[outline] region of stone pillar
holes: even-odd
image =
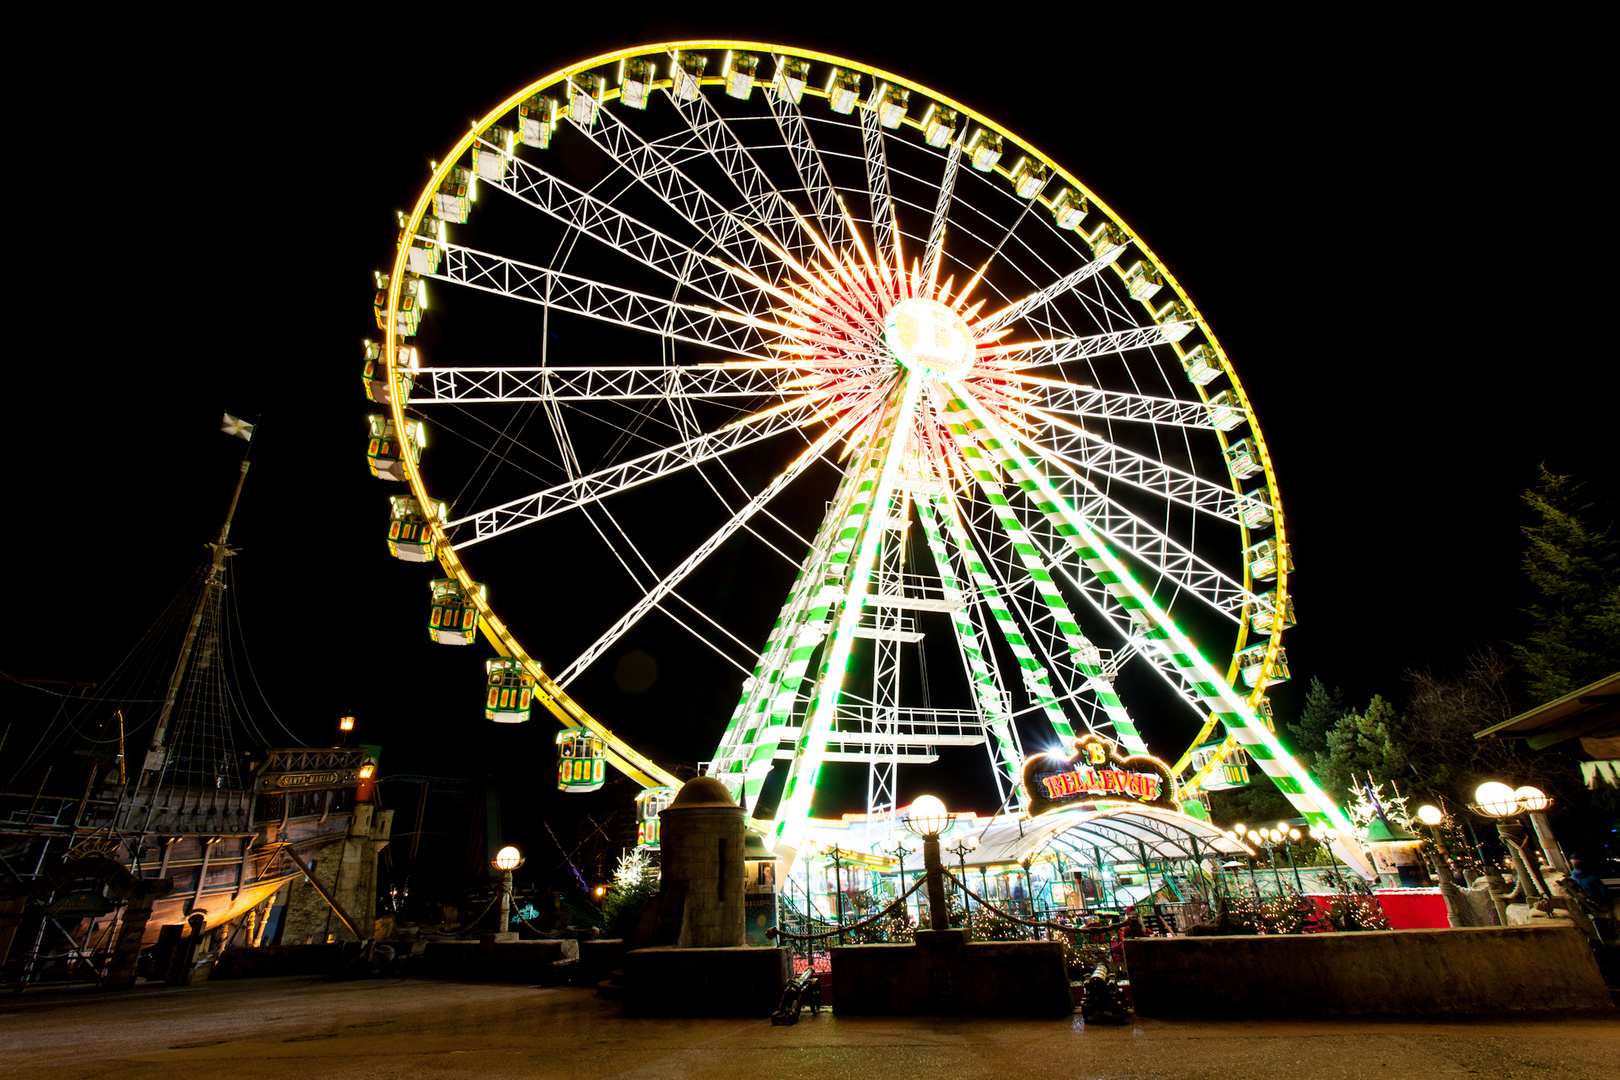
[[[699,777],[686,783],[666,810],[660,814],[662,891],[671,896],[685,896],[676,948],[717,948],[740,947],[745,944],[744,894],[745,890],[745,812],[734,802],[722,783],[713,777]]]
[[[168,896],[173,890],[173,880],[166,878],[152,879],[136,878],[130,883],[116,941],[102,985],[106,988],[128,988],[134,985],[146,927],[150,919],[152,907],[156,900]],[[153,972],[159,977],[163,973]]]

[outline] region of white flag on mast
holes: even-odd
[[[225,412],[220,430],[226,433],[250,441],[253,435],[254,425],[246,422]]]

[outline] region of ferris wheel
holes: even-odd
[[[450,150],[401,224],[396,260],[377,282],[378,342],[367,345],[366,391],[389,409],[370,418],[372,471],[409,487],[390,501],[390,547],[398,557],[442,566],[432,586],[430,633],[444,644],[490,643],[488,716],[522,720],[536,704],[560,720],[570,756],[597,754],[647,787],[677,781],[566,690],[649,617],[681,627],[735,672],[735,709],[713,720],[711,773],[753,807],[775,773],[781,787],[771,835],[778,850],[794,849],[824,768],[865,767],[868,812],[893,813],[899,768],[934,764],[942,747],[977,746],[1004,808],[1020,808],[1019,769],[1026,752],[1096,731],[1130,752],[1172,757],[1188,799],[1248,755],[1314,824],[1349,825],[1272,734],[1265,687],[1288,677],[1282,633],[1293,621],[1289,556],[1271,458],[1235,371],[1187,293],[1133,231],[1062,166],[986,116],[900,76],[823,53],[748,42],[696,41],[629,49],[573,64],[502,101]],[[496,549],[600,587],[599,600],[565,612],[580,646],[570,656],[531,655],[518,635],[552,613],[509,609],[478,567]],[[1115,688],[1128,664],[1151,672],[1202,726],[1191,747],[1170,746]],[[741,573],[749,596],[770,596],[775,621],[740,628],[728,622]]]

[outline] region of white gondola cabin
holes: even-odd
[[[414,465],[420,461],[425,442],[425,426],[418,420],[407,420],[404,433],[396,432],[391,417],[374,414],[368,416],[369,434],[367,456],[372,475],[380,478],[402,482],[406,480],[404,460],[407,456]]]
[[[1071,189],[1063,188],[1051,202],[1051,211],[1058,227],[1067,230],[1072,230],[1078,227],[1089,212],[1088,201]]]
[[[726,94],[731,97],[740,100],[747,100],[751,94],[759,58],[753,54],[728,51],[724,59],[722,70]]]
[[[399,220],[401,226],[396,247],[409,246],[407,269],[415,274],[433,274],[439,269],[447,237],[447,227],[443,220],[431,215],[423,215],[414,233],[407,233],[405,214],[399,213]]]
[[[660,813],[672,803],[678,788],[662,785],[645,789],[636,796],[635,803],[638,825],[637,846],[657,849],[660,845]]]
[[[959,116],[955,110],[941,107],[935,104],[931,104],[920,121],[926,143],[936,148],[943,148],[949,144],[954,137]]]
[[[588,128],[595,124],[606,94],[606,79],[601,75],[585,73],[573,76],[568,85],[570,119],[580,126]]]
[[[1181,363],[1188,378],[1193,384],[1201,386],[1209,384],[1221,375],[1222,371],[1219,357],[1209,345],[1201,343],[1181,355]]]
[[[810,64],[806,60],[779,56],[775,58],[776,67],[772,83],[773,89],[779,99],[792,102],[796,105],[800,104],[807,85],[810,72]]]
[[[414,498],[402,496],[390,497],[390,519],[388,533],[388,544],[391,555],[397,559],[413,562],[431,562],[436,556],[435,544],[430,526],[431,522],[443,523],[446,519],[446,505],[440,500],[429,500],[426,509]]]
[[[438,579],[430,583],[432,598],[429,625],[430,638],[436,643],[455,645],[470,645],[476,642],[479,617],[477,602],[485,600],[486,588],[482,583],[473,583],[473,592],[469,594],[457,579]]]
[[[1228,446],[1224,452],[1231,474],[1237,478],[1246,478],[1262,471],[1264,467],[1257,444],[1252,438],[1246,438]]]
[[[1230,431],[1245,423],[1246,411],[1238,399],[1235,391],[1227,388],[1209,398],[1206,405],[1211,424],[1215,429],[1223,431]]]
[[[499,657],[486,660],[486,718],[499,723],[520,723],[529,721],[536,679],[518,658]]]
[[[973,168],[982,172],[990,172],[999,161],[1003,153],[1003,143],[1000,135],[985,128],[979,128],[974,132],[966,146],[964,152]]]
[[[605,781],[605,741],[583,727],[559,732],[556,738],[558,753],[558,789],[567,792],[588,792],[600,789]]]
[[[515,133],[499,126],[494,126],[480,135],[480,141],[472,149],[474,172],[482,179],[498,183],[503,180],[514,151]]]
[[[1265,654],[1269,643],[1263,641],[1247,647],[1237,654],[1234,658],[1244,684],[1250,687],[1260,687],[1264,663]],[[1286,681],[1290,678],[1286,658],[1286,650],[1278,648],[1270,675],[1264,679],[1265,685]]]
[[[1049,178],[1049,170],[1042,164],[1030,161],[1027,157],[1022,157],[1014,166],[1010,173],[1010,178],[1016,194],[1021,198],[1033,199],[1041,193]]]
[[[852,114],[858,102],[861,85],[861,77],[860,73],[834,67],[826,87],[826,94],[829,106],[835,112],[845,115]]]
[[[1128,239],[1122,230],[1111,221],[1105,220],[1100,222],[1089,232],[1084,234],[1087,244],[1091,249],[1095,258],[1102,259],[1122,249],[1128,243]]]
[[[1251,615],[1250,624],[1255,633],[1263,635],[1271,635],[1280,629],[1284,629],[1296,625],[1292,594],[1287,597],[1279,614],[1277,610],[1275,589],[1259,596],[1260,604]]]
[[[363,346],[365,360],[363,370],[363,382],[368,399],[378,404],[391,405],[393,399],[386,373],[386,365],[382,359],[382,343],[365,340]],[[418,354],[415,346],[401,346],[398,351],[394,384],[401,395],[402,400],[407,401],[414,387],[415,373],[419,366]]]
[[[1155,267],[1145,260],[1138,260],[1123,272],[1123,278],[1129,297],[1139,301],[1149,300],[1159,292],[1163,285],[1163,280]]]
[[[401,285],[399,304],[396,313],[395,331],[397,335],[412,336],[417,332],[422,314],[427,306],[425,283],[414,274],[407,274]],[[374,297],[374,312],[379,330],[387,331],[387,303],[391,280],[390,275],[378,273],[376,277],[377,288]]]
[[[620,100],[627,106],[640,110],[646,110],[656,78],[655,66],[650,60],[642,59],[621,60],[620,81]]]
[[[1262,486],[1245,492],[1245,500],[1239,510],[1240,518],[1248,529],[1259,529],[1270,525],[1273,519],[1269,488]]]
[[[1293,570],[1290,550],[1287,544],[1279,544],[1275,539],[1269,538],[1251,545],[1244,552],[1244,558],[1252,577],[1256,580],[1270,580],[1276,577],[1279,569],[1286,573]]]
[[[524,145],[540,149],[547,148],[557,124],[559,107],[556,99],[543,95],[535,95],[519,104],[519,120],[518,137]]]
[[[1206,791],[1226,790],[1248,786],[1250,782],[1246,754],[1242,748],[1234,746],[1204,777],[1201,786]],[[1190,753],[1190,764],[1194,773],[1202,770],[1220,755],[1225,740],[1218,738],[1198,745]]]
[[[887,84],[879,84],[868,103],[871,108],[875,109],[880,125],[889,129],[898,129],[905,118],[909,101],[909,90]]]
[[[476,181],[478,175],[468,168],[457,166],[451,169],[446,178],[440,185],[431,204],[438,217],[448,222],[465,223],[470,216],[471,204],[477,197]]]

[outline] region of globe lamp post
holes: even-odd
[[[1449,853],[1439,828],[1444,819],[1444,814],[1439,808],[1432,805],[1422,805],[1417,812],[1418,820],[1429,829],[1435,848],[1435,867],[1441,893],[1446,903],[1448,923],[1452,928],[1464,925],[1460,913],[1459,898],[1449,864]]]
[[[923,839],[923,853],[930,913],[930,929],[938,931],[948,929],[948,917],[944,886],[939,835],[948,827],[951,819],[943,803],[933,795],[923,795],[916,799],[902,820],[907,830]]]
[[[965,865],[965,855],[970,852],[976,850],[978,844],[976,838],[970,835],[962,838],[954,845],[944,851],[957,856],[959,863],[959,879],[964,889],[963,907],[965,912],[969,905],[969,899],[965,891],[967,884]]]
[[[493,860],[493,865],[502,874],[499,916],[497,924],[497,933],[504,933],[509,931],[513,881],[513,872],[524,864],[524,860],[518,848],[509,845],[500,849]]]

